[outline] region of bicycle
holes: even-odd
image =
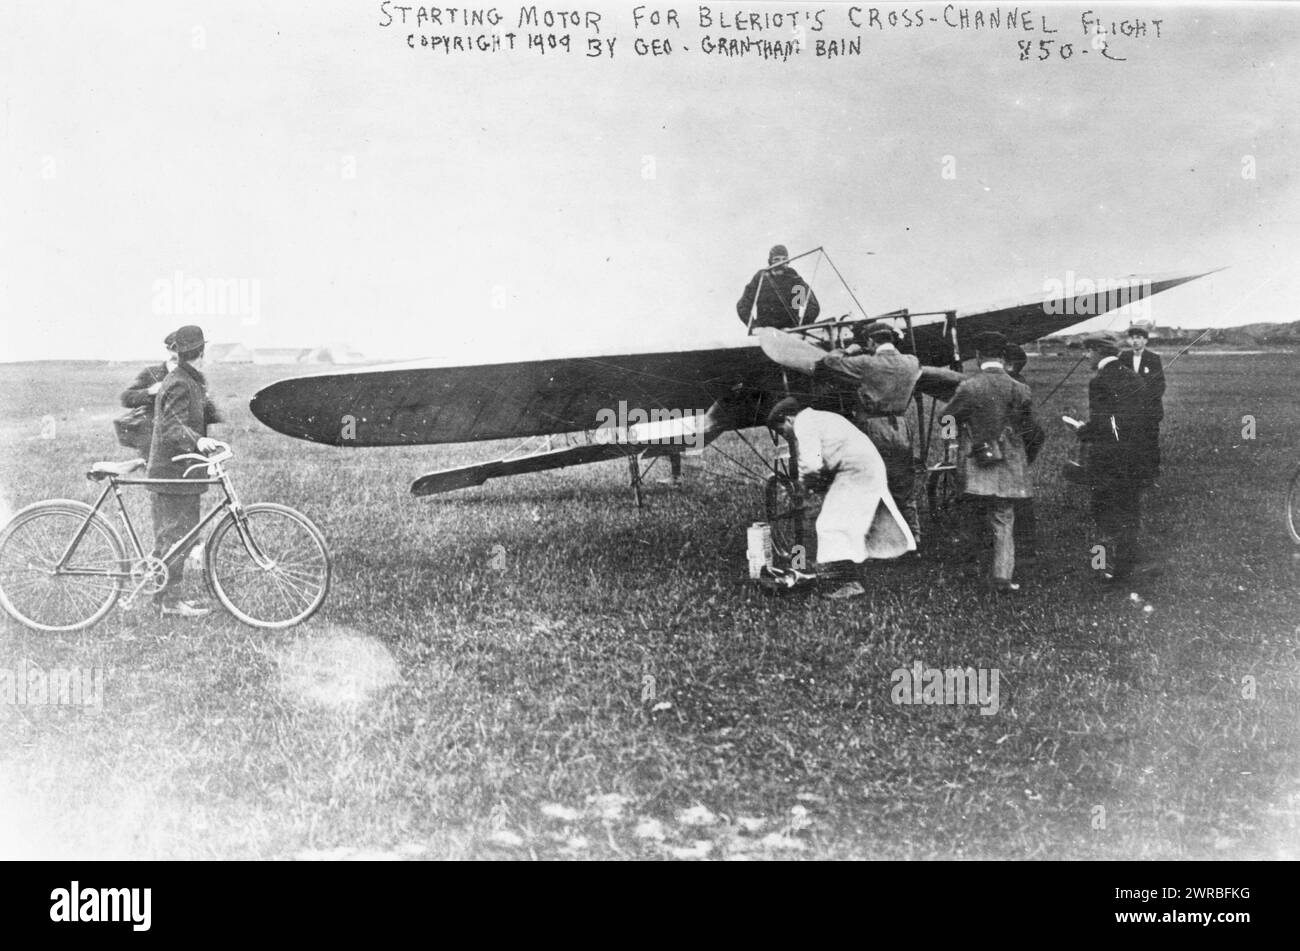
[[[108,481],[95,504],[65,499],[41,501],[20,510],[0,533],[0,607],[24,626],[43,632],[68,632],[86,628],[105,618],[129,584],[130,588],[121,605],[130,610],[138,596],[156,594],[168,583],[169,567],[209,525],[217,521],[203,548],[203,571],[210,591],[226,610],[245,624],[264,629],[287,628],[307,620],[321,607],[328,592],[331,563],[322,533],[304,514],[276,503],[241,504],[223,464],[235,455],[228,444],[218,442],[214,454],[185,453],[172,460],[193,462],[179,479],[130,478],[146,464],[140,457],[123,463],[97,462],[86,473],[88,481]],[[225,497],[160,558],[145,552],[122,498],[122,486],[181,484],[220,485]],[[129,556],[121,535],[101,512],[110,494],[115,497],[131,551]],[[208,469],[206,478],[184,478],[201,466]]]

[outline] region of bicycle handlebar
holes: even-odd
[[[201,453],[184,453],[172,457],[173,462],[195,460],[195,463],[185,470],[182,477],[188,477],[189,473],[197,468],[215,466],[233,457],[233,451],[229,444],[217,440],[213,440],[218,446],[217,450],[211,455],[205,455]]]

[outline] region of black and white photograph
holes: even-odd
[[[422,5],[396,0],[15,3],[0,14],[0,859],[19,862],[817,861],[1215,862],[1226,874],[1120,877],[1086,906],[1118,930],[1131,913],[1228,931],[1250,923],[1250,892],[1235,865],[1300,858],[1300,277],[1300,6],[1290,3],[589,2]],[[89,873],[54,890],[38,917],[149,930],[148,894],[115,896]]]

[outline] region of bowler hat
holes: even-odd
[[[1001,357],[1007,345],[1007,339],[1003,334],[993,331],[987,331],[976,336],[975,346],[978,353],[985,355],[994,355]]]
[[[169,350],[179,353],[185,353],[204,348],[205,341],[202,329],[196,325],[186,325],[181,327],[169,336],[165,342]]]

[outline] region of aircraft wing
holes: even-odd
[[[728,346],[684,351],[543,360],[445,367],[423,362],[281,380],[258,391],[249,405],[257,419],[285,435],[330,445],[363,447],[452,443],[597,430],[603,414],[621,410],[700,412],[741,392],[765,393],[780,385],[780,372],[762,353],[755,338],[740,338]]]
[[[976,335],[988,331],[1001,332],[1011,343],[1022,344],[1051,334],[1215,272],[1219,269],[1190,275],[1135,275],[1125,279],[1121,286],[1074,294],[1041,295],[1030,300],[1007,302],[983,308],[956,311],[961,359],[974,357],[973,346]],[[939,338],[947,331],[944,324],[931,324],[917,329],[918,351],[923,350],[921,338]]]

